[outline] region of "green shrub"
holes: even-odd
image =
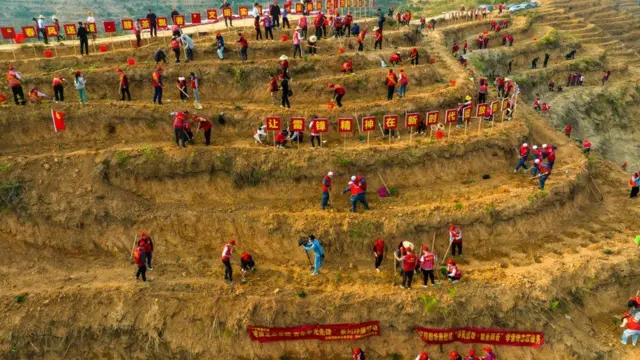
[[[536,41],[536,45],[540,47],[549,48],[554,48],[559,46],[560,44],[560,39],[557,30],[553,29],[551,29],[541,38]]]

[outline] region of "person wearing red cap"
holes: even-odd
[[[205,145],[208,146],[210,145],[211,137],[212,122],[209,120],[205,118],[200,116],[199,117],[197,113],[192,115],[192,119],[198,123],[198,129],[202,130],[204,134],[205,140]]]
[[[461,230],[452,224],[449,229],[450,241],[452,249],[452,256],[456,257],[456,249],[458,249],[458,253],[461,258],[463,256],[462,251],[462,234]]]
[[[450,360],[462,360],[461,354],[460,356],[457,351],[452,351],[450,354]]]
[[[423,352],[417,356],[415,360],[430,360],[429,354],[427,352]]]
[[[141,277],[143,282],[148,282],[146,278],[146,267],[143,252],[144,250],[142,246],[139,246],[134,249],[132,256],[133,255],[134,260],[137,267],[137,271],[135,277],[136,281],[137,280]]]
[[[353,349],[353,360],[365,360],[365,353],[361,348],[357,347]]]
[[[451,259],[450,258],[447,262],[448,266],[447,267],[447,276],[449,280],[453,283],[457,283],[461,278],[462,274],[461,272],[456,265],[455,260]]]
[[[423,245],[422,254],[420,261],[420,268],[422,272],[423,276],[423,287],[428,287],[428,280],[431,279],[432,286],[435,286],[434,273],[434,268],[436,260],[435,254],[430,252],[428,245]]]
[[[385,242],[381,239],[377,239],[373,246],[373,252],[375,259],[375,267],[376,271],[380,272],[380,266],[382,262],[384,255]]]
[[[492,348],[487,346],[483,348],[485,355],[486,356],[482,357],[482,360],[494,360],[496,359],[496,355],[493,353]]]
[[[181,112],[172,112],[170,115],[174,117],[174,121],[173,125],[174,129],[176,145],[180,146],[180,140],[182,143],[182,148],[186,148],[185,141],[186,143],[186,138],[184,130],[185,128],[185,124],[188,120],[189,110],[185,110]]]
[[[14,101],[16,105],[26,105],[26,101],[21,83],[22,78],[19,72],[15,71],[15,67],[9,66],[8,70],[9,70],[6,74],[7,79],[12,91],[14,97]]]
[[[157,104],[162,105],[162,96],[164,84],[163,85],[162,75],[162,71],[163,71],[162,67],[157,67],[156,71],[153,73],[152,78],[152,83],[154,87],[154,91],[153,102],[155,105],[157,100]]]
[[[404,70],[405,69],[401,69],[400,68],[398,84],[399,82],[399,97],[403,99],[406,95],[406,90],[408,83],[408,77]]]
[[[341,67],[341,72],[346,74],[347,73],[353,73],[353,63],[352,59],[348,59]]]
[[[342,85],[329,83],[328,86],[329,90],[334,92],[333,93],[333,97],[332,101],[336,103],[338,107],[342,107],[342,103],[341,101],[342,99],[346,93],[346,91]]]
[[[138,241],[139,247],[143,249],[143,261],[146,262],[147,267],[149,270],[153,270],[152,265],[153,242],[152,238],[145,232],[142,232]]]
[[[236,41],[236,43],[240,43],[241,49],[241,60],[245,62],[248,58],[248,53],[247,55],[248,49],[248,42],[247,40],[241,32],[238,32],[238,37]]]
[[[229,281],[230,284],[233,281],[232,278],[231,255],[232,257],[233,248],[236,244],[236,240],[232,240],[224,246],[222,253],[222,262],[225,266],[224,279]]]
[[[401,288],[411,290],[411,286],[415,268],[416,268],[417,258],[415,254],[413,254],[413,248],[406,248],[407,254],[401,258],[402,263],[403,277]]]
[[[400,65],[398,64],[402,63],[401,56],[399,52],[396,52],[390,56],[390,62],[393,66]]]
[[[129,84],[128,77],[123,71],[120,67],[115,71],[120,74],[119,78],[120,82],[119,81],[121,96],[121,101],[125,101],[125,94],[127,95],[128,99],[128,101],[131,101],[131,96],[129,90]]]
[[[480,360],[480,358],[475,356],[475,352],[474,349],[470,349],[468,353],[468,357],[464,357],[466,358],[463,360]]]
[[[242,252],[240,256],[241,268],[241,274],[243,278],[243,282],[246,281],[245,278],[245,274],[248,272],[253,272],[255,268],[255,263],[253,259],[252,255],[246,252]]]

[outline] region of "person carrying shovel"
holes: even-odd
[[[449,231],[450,239],[449,239],[452,249],[452,256],[456,257],[456,249],[458,249],[458,253],[461,258],[462,256],[462,234],[461,230],[452,224],[453,225],[450,225]]]
[[[357,203],[361,202],[366,210],[370,210],[369,209],[368,203],[366,199],[366,194],[362,188],[357,184],[350,180],[347,187],[343,190],[343,194],[349,192],[351,193],[350,202],[352,206],[351,211],[352,212],[356,213]]]
[[[312,251],[315,253],[315,261],[313,271],[311,275],[315,276],[318,275],[320,270],[323,266],[324,259],[325,255],[323,248],[318,240],[314,235],[309,235],[307,240],[300,243],[300,247],[301,245],[305,251],[305,252]]]
[[[203,131],[205,139],[205,145],[208,146],[210,145],[211,137],[212,122],[209,120],[205,118],[200,116],[196,113],[192,116],[192,119],[198,123],[198,126],[195,137],[201,129]]]
[[[187,93],[187,82],[185,77],[181,76],[177,79],[177,87],[179,90],[180,100],[182,101],[186,101],[189,97]]]
[[[233,248],[236,244],[236,240],[232,240],[224,246],[222,253],[222,262],[225,268],[224,275],[224,279],[229,281],[229,283],[233,283],[232,276],[232,271],[231,262],[230,262],[233,250]]]

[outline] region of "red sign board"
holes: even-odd
[[[339,118],[338,121],[338,128],[339,132],[344,133],[352,133],[353,131],[353,122],[354,122],[353,118]]]
[[[0,29],[3,39],[15,39],[15,35],[16,36],[14,27],[1,27]]]
[[[544,333],[540,332],[516,331],[510,331],[494,329],[462,328],[444,329],[417,327],[414,330],[426,344],[432,345],[447,344],[457,342],[468,344],[475,343],[510,346],[529,347],[540,348],[544,343]]]
[[[306,4],[307,11],[309,12],[313,11],[314,8],[313,3],[310,2]]]
[[[386,115],[384,116],[383,117],[383,126],[384,130],[386,130],[397,129],[398,125],[398,116],[396,115]]]
[[[192,13],[191,16],[191,23],[194,24],[201,24],[201,14],[199,13]]]
[[[341,8],[345,8],[346,7],[346,3],[345,0],[339,0],[339,4],[337,5]]]
[[[434,111],[432,112],[428,112],[426,115],[426,120],[427,126],[436,125],[439,123],[439,113],[438,111]]]
[[[246,6],[239,6],[238,11],[240,17],[244,18],[249,17],[249,8]]]
[[[168,27],[168,22],[166,17],[158,17],[157,20],[157,27],[160,28],[164,28]]]
[[[230,8],[224,8],[223,11],[223,16],[226,18],[231,18],[232,16],[232,9]]]
[[[58,35],[58,29],[53,25],[45,25],[45,32],[48,37],[57,37]]]
[[[466,106],[468,107],[463,108],[463,120],[465,121],[469,121],[471,117],[472,111],[472,105]]]
[[[217,9],[208,9],[207,12],[207,20],[212,20],[210,21],[217,20],[218,15],[217,13]]]
[[[375,131],[376,127],[376,118],[372,116],[368,117],[363,117],[362,120],[362,131],[364,132]]]
[[[321,11],[322,9],[322,4],[323,4],[322,0],[316,0],[315,6],[317,11]]]
[[[418,127],[420,122],[420,115],[417,113],[407,113],[405,117],[405,127],[410,128]]]
[[[446,117],[445,122],[448,123],[456,123],[457,121],[457,110],[455,109],[451,109],[446,111]]]
[[[492,102],[491,105],[492,114],[495,114],[499,112],[499,105],[500,107],[499,101],[495,100],[497,101]]]
[[[360,8],[364,7],[364,5],[363,0],[357,0],[357,7],[361,7]]]
[[[290,130],[292,131],[296,131],[303,132],[305,129],[305,118],[303,117],[291,117],[290,122]]]
[[[314,133],[327,133],[328,131],[328,119],[326,118],[315,118],[311,130]]]
[[[381,332],[379,321],[372,321],[358,324],[346,324],[306,325],[295,327],[281,328],[253,326],[248,326],[248,333],[252,341],[257,341],[261,343],[281,341],[309,340],[332,341],[351,341],[358,340],[374,336],[380,336]]]
[[[484,116],[486,111],[488,107],[488,104],[484,103],[477,105],[476,113],[476,117],[480,117]]]
[[[271,116],[266,118],[266,122],[267,130],[270,131],[280,131],[281,129],[281,118],[278,116]]]
[[[104,32],[107,33],[115,33],[116,31],[116,26],[115,21],[105,21],[103,22]]]
[[[302,3],[296,3],[295,5],[295,9],[296,13],[302,13],[304,9],[304,7]]]
[[[63,27],[64,31],[66,36],[77,36],[77,28],[75,24],[64,24]]]
[[[185,20],[184,15],[177,15],[173,17],[173,23],[179,27],[181,27],[185,25]]]
[[[86,23],[86,29],[88,33],[95,34],[97,33],[97,28],[95,23]]]
[[[22,31],[23,34],[25,38],[33,38],[37,37],[37,34],[34,26],[23,26],[25,27],[21,27]],[[67,33],[67,35],[75,35],[75,24],[70,24],[73,25],[74,33],[72,34]],[[64,24],[65,28],[65,32],[66,30],[66,26],[69,26]]]
[[[124,31],[133,30],[134,28],[134,24],[133,19],[123,19],[121,20],[122,28]]]
[[[145,30],[150,29],[151,25],[149,19],[145,18],[141,19],[139,19],[140,24],[141,28]],[[156,23],[159,24],[159,23],[160,22]]]
[[[501,111],[506,111],[507,108],[509,103],[509,99],[507,98],[506,98],[502,100],[502,104]]]

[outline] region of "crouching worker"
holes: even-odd
[[[455,260],[451,259],[450,258],[447,262],[448,266],[447,267],[447,276],[449,280],[453,283],[457,283],[461,278],[462,274],[461,272],[456,265]]]
[[[267,137],[266,129],[266,125],[261,125],[254,134],[254,138],[256,143],[259,144],[263,144],[263,141],[266,141]]]
[[[240,256],[241,268],[241,274],[243,278],[242,282],[246,282],[245,274],[248,272],[253,272],[255,269],[255,263],[253,259],[252,255],[246,252],[242,252]]]
[[[632,343],[635,347],[638,341],[638,337],[640,334],[640,324],[637,319],[638,318],[633,316],[628,312],[624,312],[623,317],[622,324],[619,326],[623,328],[626,327],[626,330],[623,331],[621,339],[621,344],[626,345],[628,341],[628,337],[632,335]]]

